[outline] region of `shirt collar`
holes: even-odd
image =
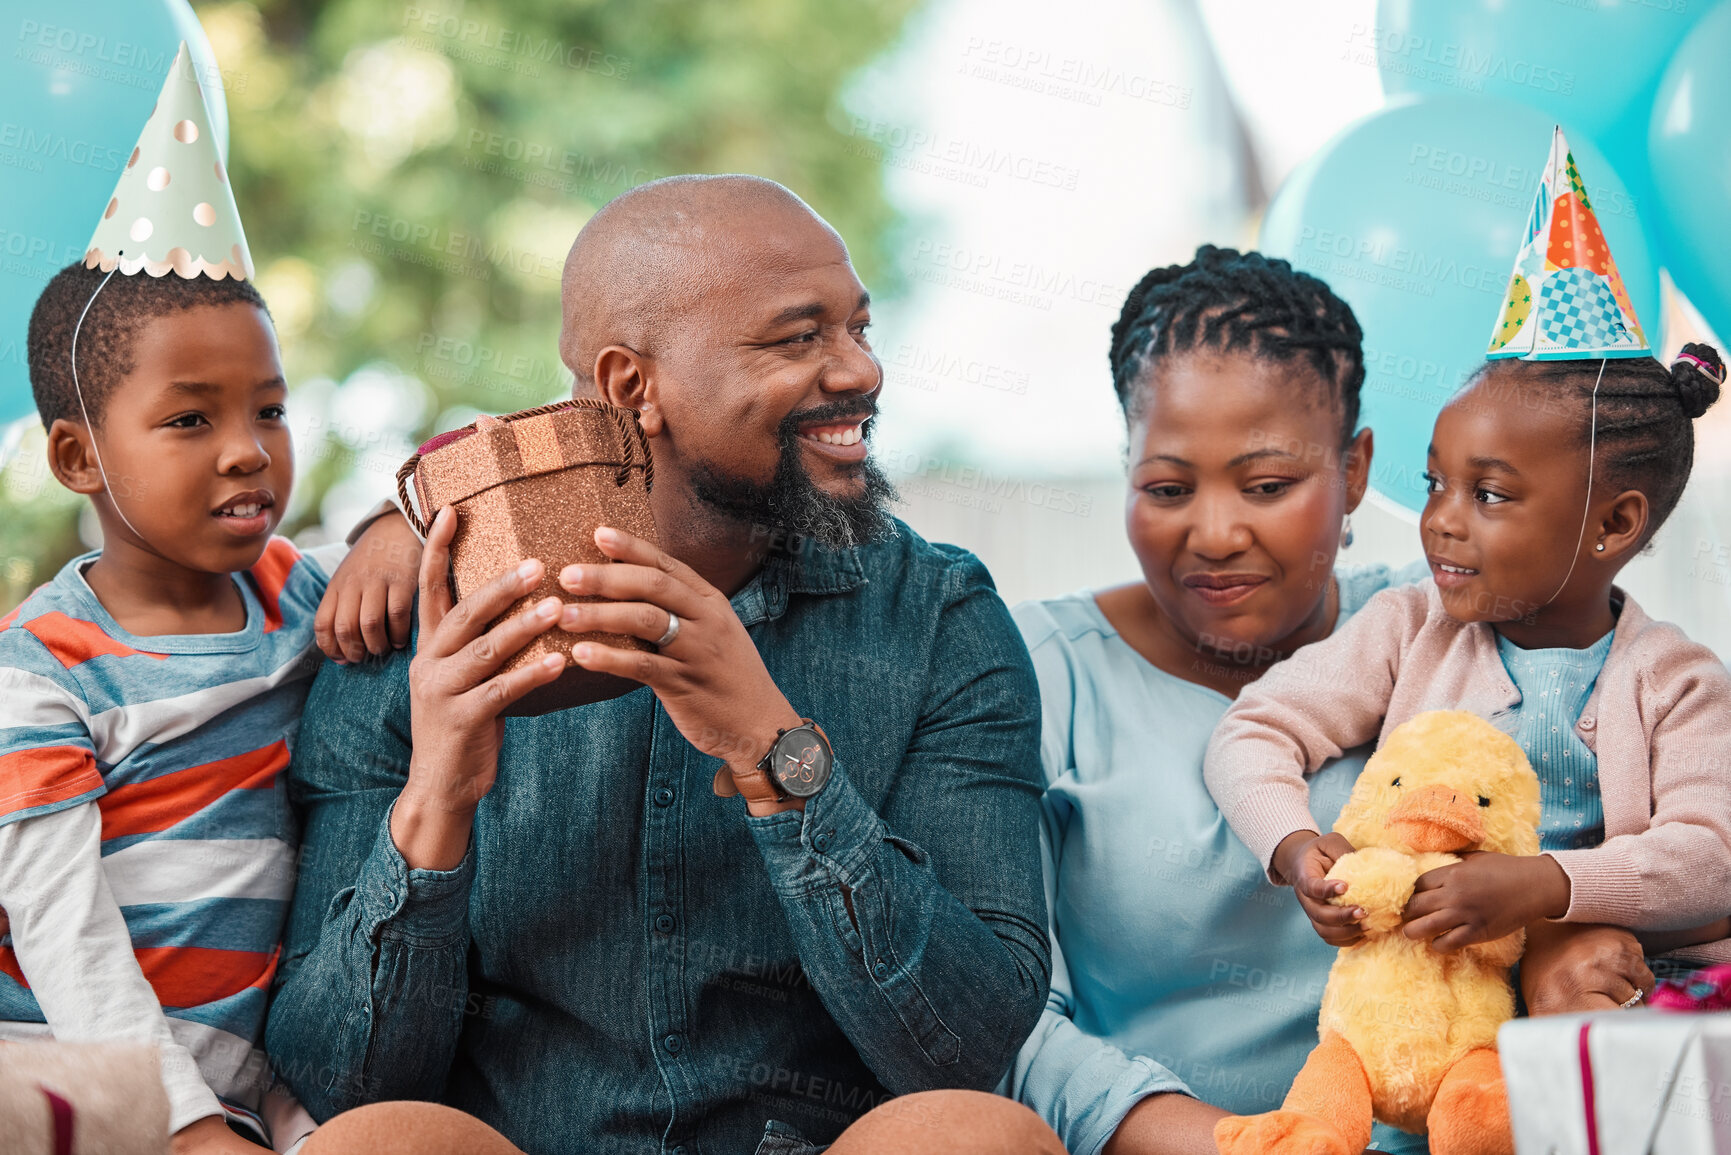
[[[785,611],[790,593],[829,594],[851,592],[866,583],[860,547],[829,549],[807,541],[798,550],[773,552],[757,574],[729,600],[743,625],[750,626],[766,620],[778,619]]]

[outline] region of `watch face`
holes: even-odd
[[[782,790],[789,795],[802,798],[811,797],[821,790],[830,777],[832,757],[831,751],[820,735],[811,727],[801,726],[789,731],[778,740],[772,756],[772,771]]]

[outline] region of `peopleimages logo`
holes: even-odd
[[[1301,253],[1335,260],[1322,262],[1328,273],[1377,283],[1427,296],[1434,294],[1436,284],[1452,284],[1488,294],[1501,294],[1508,283],[1508,267],[1489,267],[1390,243],[1386,238],[1373,235],[1360,237],[1345,232],[1306,226],[1301,229],[1296,249]],[[1312,262],[1306,270],[1318,271]]]
[[[441,38],[459,49],[448,54],[470,58],[470,53],[479,52],[491,53],[502,59],[552,64],[605,77],[625,78],[632,70],[632,60],[580,44],[568,43],[555,37],[510,28],[487,21],[471,19],[437,10],[410,6],[404,10],[403,26],[412,31]],[[491,63],[483,58],[474,58],[476,63]]]
[[[175,51],[165,47],[152,50],[150,46],[109,39],[106,35],[24,19],[20,23],[18,39],[22,46],[43,49],[85,57],[103,63],[160,75],[166,73],[175,56]]]
[[[869,153],[857,150],[858,154],[895,163],[895,158],[917,156],[925,161],[946,166],[974,177],[977,187],[984,187],[993,175],[1074,192],[1078,186],[1080,169],[1004,147],[861,116],[850,117],[847,134],[874,147]]]
[[[52,132],[39,130],[10,121],[0,122],[0,150],[8,150],[21,157],[28,157],[37,162],[35,167],[13,163],[13,167],[33,167],[33,171],[40,171],[40,161],[48,160],[90,167],[105,172],[118,172],[127,155],[125,151]]]
[[[1573,72],[1536,61],[1492,50],[1484,50],[1434,38],[1377,29],[1371,25],[1354,25],[1350,38],[1352,46],[1375,51],[1377,65],[1396,73],[1431,79],[1476,91],[1481,90],[1485,81],[1508,82],[1540,91],[1567,96],[1574,92],[1576,78]]]

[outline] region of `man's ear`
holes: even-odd
[[[599,350],[596,356],[593,375],[599,397],[611,404],[638,412],[644,432],[653,438],[661,431],[663,424],[656,390],[649,378],[647,360],[642,354],[622,345],[610,345]]]
[[[101,470],[97,466],[90,429],[86,425],[63,418],[57,418],[48,429],[46,450],[49,466],[58,481],[72,491],[88,495],[102,492],[105,488]]]

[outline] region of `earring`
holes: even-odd
[[[1354,535],[1349,514],[1344,517],[1340,543],[1341,548],[1350,548],[1354,540]]]
[[[1596,544],[1595,549],[1598,552],[1603,552],[1606,548],[1604,542],[1600,542]]]

